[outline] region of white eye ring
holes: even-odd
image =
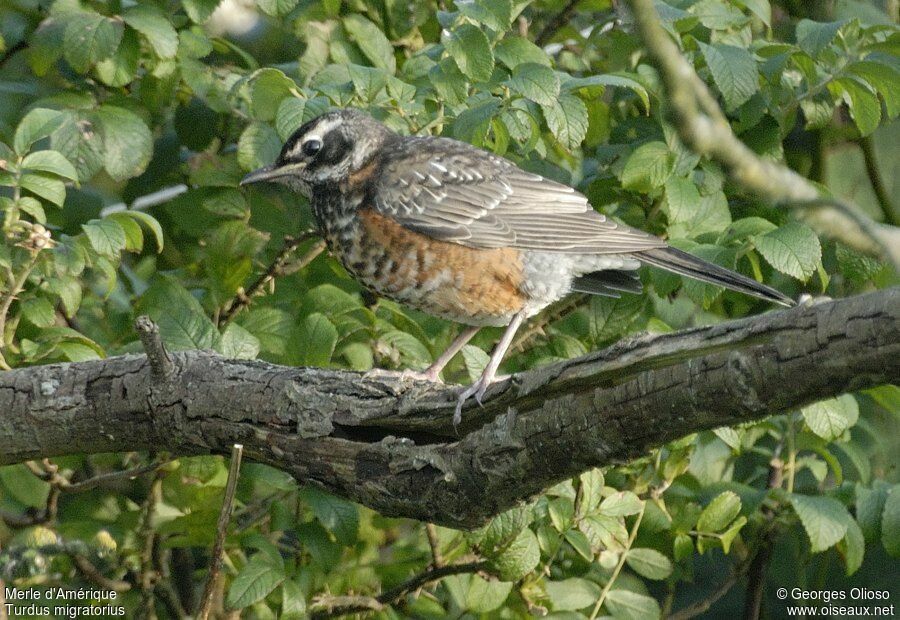
[[[317,137],[311,137],[303,143],[301,148],[304,155],[311,157],[315,155],[322,147],[322,140]]]

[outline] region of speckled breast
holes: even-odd
[[[439,317],[471,325],[504,325],[527,304],[527,299],[521,288],[523,276],[523,258],[518,250],[510,248],[480,250],[433,239],[405,228],[394,220],[366,207],[345,214],[333,209],[326,213],[313,205],[317,220],[331,252],[360,283],[382,296]]]

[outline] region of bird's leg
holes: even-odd
[[[427,369],[420,371],[409,369],[401,371],[392,371],[377,369],[368,372],[365,376],[374,377],[397,377],[401,380],[421,380],[433,382],[441,382],[439,375],[447,364],[471,339],[479,330],[480,326],[468,326],[457,336],[447,348]]]
[[[459,395],[453,419],[454,427],[460,423],[462,407],[465,402],[470,396],[474,395],[477,401],[481,406],[483,397],[488,386],[495,381],[497,371],[503,358],[512,342],[514,335],[525,319],[525,313],[521,311],[515,315],[507,327],[505,332],[493,351],[488,363],[479,379]]]

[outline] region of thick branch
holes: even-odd
[[[156,382],[146,356],[131,355],[99,361],[25,368],[0,374],[0,464],[55,455],[153,449],[179,455],[213,452],[226,454],[234,443],[244,444],[246,457],[282,468],[302,482],[317,485],[389,515],[400,515],[457,527],[472,527],[557,482],[591,467],[629,460],[655,446],[697,430],[744,422],[787,411],[819,399],[900,379],[900,288],[669,334],[637,337],[600,352],[516,376],[489,389],[484,408],[468,404],[457,436],[451,421],[458,387],[398,382],[344,371],[281,367],[261,362],[229,360],[207,351],[172,353],[173,371],[165,382]]]

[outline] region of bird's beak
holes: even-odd
[[[285,174],[285,171],[280,167],[275,164],[272,164],[258,169],[248,174],[240,181],[240,185],[242,186],[265,181],[272,181]]]

